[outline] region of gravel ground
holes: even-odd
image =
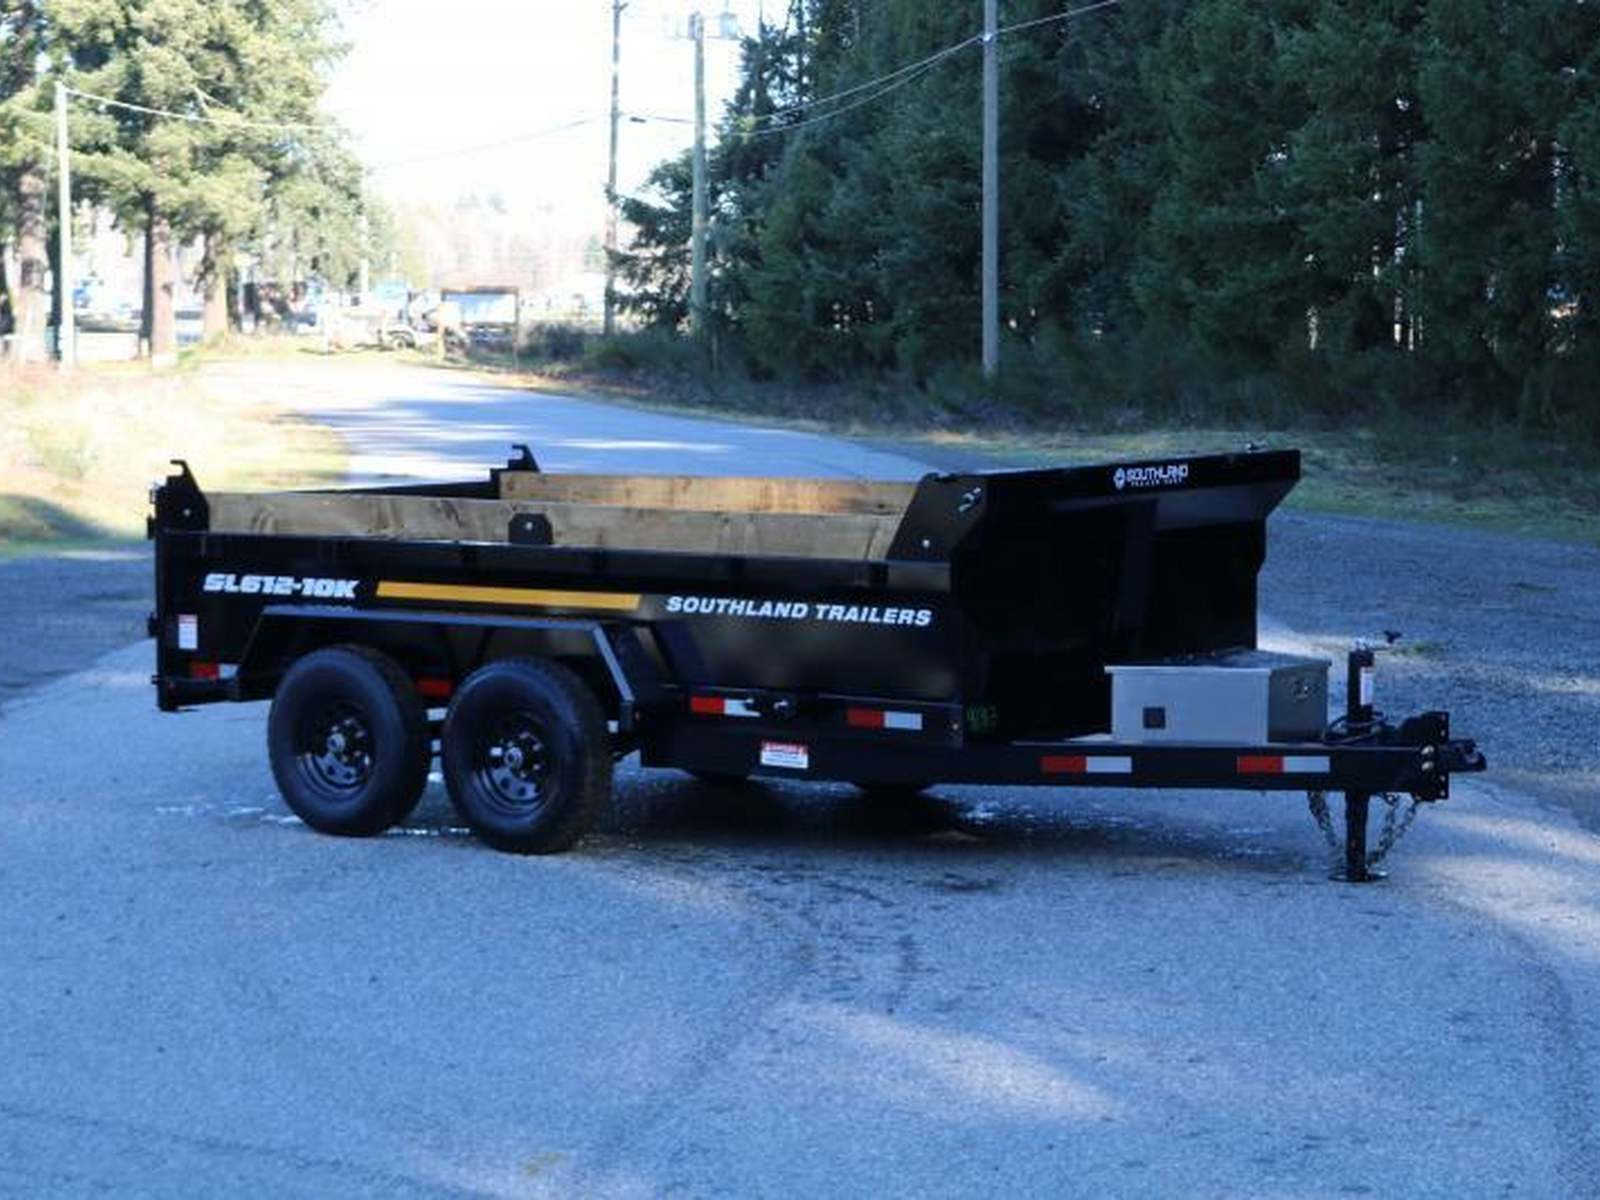
[[[1400,631],[1400,641],[1379,660],[1378,705],[1396,715],[1447,708],[1456,733],[1477,738],[1489,758],[1491,782],[1566,806],[1591,830],[1600,830],[1600,600],[1600,549],[1438,527],[1292,513],[1274,518],[1260,592],[1267,636],[1278,622],[1338,661],[1354,639],[1364,637],[1382,643],[1384,630]]]

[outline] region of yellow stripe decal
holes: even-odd
[[[380,580],[377,589],[377,598],[384,599],[479,603],[544,608],[619,611],[634,611],[642,598],[637,594],[415,583]]]

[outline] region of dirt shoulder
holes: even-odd
[[[152,607],[151,560],[143,535],[150,484],[168,474],[172,457],[215,465],[215,487],[303,487],[344,478],[345,447],[335,434],[294,412],[291,401],[264,379],[256,386],[194,366],[156,375],[139,364],[98,364],[64,376],[49,368],[23,372],[0,367],[0,706],[50,679],[84,669],[101,656],[145,637],[145,619]]]
[[[226,473],[210,482],[224,488],[301,486],[343,479],[345,450],[336,435],[292,411],[292,398],[220,381],[202,369],[182,369],[156,374],[138,363],[88,366],[66,376],[47,369],[23,372],[0,368],[0,556],[142,537],[150,484],[168,474],[170,458],[227,464]]]

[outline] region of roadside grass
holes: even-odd
[[[402,356],[402,352],[384,351],[375,346],[344,346],[326,347],[320,335],[277,333],[245,334],[231,332],[206,343],[195,343],[179,352],[179,370],[201,370],[207,363],[240,361],[328,363],[392,361]],[[403,352],[405,357],[421,360],[421,352]]]
[[[184,370],[155,374],[141,364],[96,364],[65,376],[48,369],[24,371],[0,369],[0,554],[81,548],[142,537],[150,484],[168,474],[173,457],[215,465],[202,482],[210,488],[261,488],[303,486],[343,479],[346,451],[337,436],[259,395],[247,395],[212,384],[200,372]]]
[[[891,388],[801,387],[741,382],[713,387],[683,368],[654,371],[646,364],[625,369],[596,369],[596,357],[539,361],[514,370],[508,356],[484,355],[446,365],[496,374],[509,384],[540,392],[582,391],[609,401],[662,411],[768,423],[923,449],[930,461],[954,463],[970,457],[1022,467],[1232,451],[1251,445],[1302,450],[1303,479],[1289,499],[1289,507],[1309,511],[1440,523],[1518,534],[1600,544],[1600,449],[1509,425],[1486,424],[1467,412],[1440,416],[1376,410],[1339,429],[1310,419],[1302,422],[1186,419],[1181,425],[1126,409],[1089,418],[1080,410],[1069,423],[1024,416],[997,404],[992,411],[961,410],[927,395]],[[404,360],[431,364],[433,360],[409,355]]]

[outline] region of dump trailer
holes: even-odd
[[[642,764],[727,782],[755,775],[852,782],[870,793],[908,794],[938,783],[1306,792],[1350,879],[1372,878],[1367,831],[1371,798],[1388,801],[1388,838],[1401,797],[1413,806],[1447,797],[1451,774],[1485,767],[1472,741],[1453,737],[1443,711],[1389,721],[1371,707],[1372,651],[1350,653],[1346,711],[1329,722],[1328,660],[1268,653],[1257,648],[1257,576],[1265,555],[1267,517],[1300,477],[1297,451],[1268,451],[1053,469],[929,474],[917,482],[545,473],[524,446],[506,465],[470,482],[257,494],[203,492],[186,463],[152,491],[158,705],[169,712],[212,702],[271,700],[267,750],[284,800],[309,825],[332,834],[371,835],[405,819],[419,799],[435,756],[459,814],[489,844],[519,853],[560,851],[579,839],[608,802],[614,761],[636,751]],[[1345,794],[1345,831],[1336,836],[1323,797]]]

